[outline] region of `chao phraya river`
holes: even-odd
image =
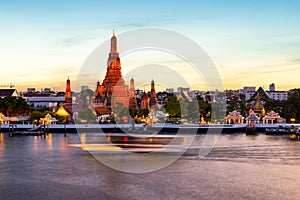
[[[29,136],[9,137],[7,133],[0,133],[0,199],[115,199],[131,199],[217,199],[300,199],[300,141],[290,141],[287,136],[267,136],[263,134],[255,136],[248,136],[241,134],[222,135],[213,149],[205,158],[201,159],[193,155],[184,155],[172,164],[157,171],[139,174],[125,173],[109,168],[98,161],[86,151],[69,145],[80,142],[78,134],[68,134],[66,138],[61,134],[49,134],[46,138],[35,136]],[[133,153],[131,159],[143,159],[144,153]],[[203,140],[204,134],[196,137],[196,142]]]

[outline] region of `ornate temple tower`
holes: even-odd
[[[69,115],[69,120],[72,120],[72,115],[74,112],[78,112],[79,110],[79,104],[75,103],[72,102],[71,86],[69,78],[68,78],[66,82],[66,88],[65,97],[65,101],[62,106],[63,106],[65,110],[69,113],[70,117]]]
[[[122,76],[121,69],[121,64],[118,51],[117,50],[117,39],[114,32],[111,38],[111,42],[110,51],[107,63],[107,71],[103,83],[97,82],[97,86],[94,97],[95,99],[95,109],[98,115],[111,113],[113,107],[117,105],[117,103],[122,103],[125,107],[129,107],[129,98],[130,96],[128,88]]]
[[[149,99],[144,89],[144,93],[141,99],[141,109],[149,109]]]
[[[156,105],[157,101],[157,98],[155,90],[155,84],[153,79],[151,82],[151,94],[149,103],[149,107],[153,107],[151,106]]]
[[[65,99],[65,103],[72,103],[71,90],[70,82],[69,77],[66,82],[66,88]]]
[[[134,81],[133,77],[130,82],[130,87],[129,91],[130,91],[129,107],[134,110],[138,109],[137,108],[137,103],[135,91]]]

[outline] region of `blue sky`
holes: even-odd
[[[300,3],[296,1],[260,1],[256,0],[242,1],[124,1],[71,1],[67,0],[59,1],[28,1],[11,1],[1,2],[0,11],[1,24],[0,29],[0,67],[6,73],[1,73],[0,85],[14,83],[18,90],[22,90],[28,87],[64,89],[64,82],[68,76],[74,80],[82,64],[88,55],[99,45],[110,37],[113,28],[119,33],[139,28],[156,27],[170,29],[185,35],[195,41],[204,49],[214,62],[222,77],[225,88],[239,89],[243,86],[262,86],[266,87],[274,81],[278,90],[300,87],[300,80],[298,76],[300,69]],[[133,63],[122,62],[122,68]],[[197,83],[191,85],[196,90]]]

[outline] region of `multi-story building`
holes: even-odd
[[[280,100],[278,101],[287,100],[288,96],[288,91],[266,91],[270,97],[271,98],[274,100]]]

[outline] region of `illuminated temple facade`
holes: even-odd
[[[101,85],[98,80],[95,92],[93,97],[94,101],[94,109],[97,115],[104,115],[111,114],[114,110],[113,108],[119,103],[135,112],[140,109],[148,109],[152,108],[157,107],[157,98],[155,90],[155,84],[153,79],[151,85],[151,92],[148,98],[145,91],[141,101],[141,105],[138,105],[137,101],[137,97],[135,93],[135,85],[133,77],[130,81],[130,87],[127,86],[123,78],[121,71],[121,64],[118,51],[117,50],[117,39],[114,33],[111,39],[111,43],[109,55],[107,63],[107,69],[105,77]]]
[[[122,76],[121,69],[121,64],[118,51],[117,50],[117,39],[114,33],[111,39],[111,44],[110,51],[107,63],[107,71],[104,79],[102,83],[98,82],[97,81],[97,85],[94,96],[94,108],[98,116],[99,115],[103,115],[111,113],[113,107],[117,105],[117,103],[122,103],[126,107],[130,106],[129,105],[130,94],[129,89],[124,80]]]

